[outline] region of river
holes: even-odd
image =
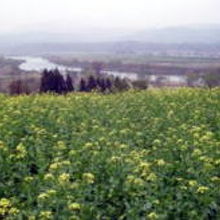
[[[67,71],[72,71],[76,72],[80,74],[82,72],[82,68],[76,68],[68,67],[66,66],[53,63],[46,59],[41,57],[25,56],[11,56],[7,58],[21,60],[24,62],[18,67],[22,70],[27,71],[36,71],[40,72],[45,69],[53,69],[58,68],[61,72],[65,73]],[[103,73],[110,76],[111,75],[117,77],[123,78],[127,78],[131,80],[135,80],[139,79],[139,74],[133,72],[129,72],[109,71],[103,71]],[[163,81],[169,82],[172,83],[186,83],[186,78],[185,76],[171,75],[165,75],[161,77],[163,77]],[[157,80],[157,79],[162,76],[154,75],[150,75],[148,78],[149,81],[153,82]]]

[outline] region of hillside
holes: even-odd
[[[60,31],[52,31],[48,29],[44,31],[25,31],[17,33],[8,33],[6,34],[0,33],[0,54],[15,55],[35,55],[71,53],[95,53],[132,54],[130,53],[139,54],[163,55],[165,54],[175,56],[181,55],[182,56],[197,56],[202,57],[206,56],[219,57],[220,45],[220,24],[212,24],[206,25],[201,25],[175,26],[156,28],[144,28],[139,30],[118,28],[114,29],[101,29],[103,28],[93,29],[89,28],[85,30],[83,29],[68,29],[68,32]]]
[[[197,43],[195,44],[202,43],[208,44],[215,43],[219,43],[220,31],[220,25],[190,25],[192,26],[172,27],[154,29],[150,29],[141,31],[130,36],[130,41],[131,39],[133,40],[145,42],[164,43],[169,43],[167,44],[176,43],[182,44],[185,43],[191,43],[189,44]]]
[[[220,206],[219,202],[220,194],[220,132],[219,128],[220,118],[220,89],[207,90],[203,89],[177,89],[171,90],[151,90],[140,92],[131,91],[126,93],[106,95],[77,93],[64,96],[48,95],[19,96],[15,97],[0,95],[0,171],[1,175],[0,188],[0,219],[170,219],[220,219]]]

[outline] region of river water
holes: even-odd
[[[76,72],[80,74],[83,70],[80,68],[73,68],[62,65],[60,65],[53,63],[46,59],[41,57],[23,56],[11,56],[7,58],[21,60],[24,62],[18,67],[22,70],[27,71],[36,71],[40,72],[45,69],[53,69],[58,68],[61,72],[65,73],[67,71],[72,71]],[[139,79],[139,75],[136,73],[132,72],[128,72],[108,71],[103,71],[103,73],[110,76],[111,75],[117,77],[123,78],[127,78],[131,80],[135,80]],[[163,81],[169,82],[172,83],[186,83],[186,77],[182,76],[172,75],[165,75],[161,77],[163,77]],[[148,78],[149,81],[153,82],[157,80],[160,76],[154,75],[150,75]]]
[[[44,70],[45,69],[53,69],[57,68],[62,71],[70,70],[73,71],[80,72],[83,70],[80,68],[73,68],[67,67],[63,65],[60,65],[53,63],[46,59],[41,57],[22,56],[11,56],[7,58],[18,60],[22,60],[24,62],[18,67],[22,70],[27,71],[38,71],[40,72]]]

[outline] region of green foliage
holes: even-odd
[[[163,90],[133,91],[117,94],[106,95],[87,93],[75,93],[64,96],[48,95],[39,95],[11,97],[0,95],[0,212],[0,219],[128,219],[132,220],[139,219],[219,219],[220,179],[220,89],[205,90],[201,89],[178,89],[174,90]]]

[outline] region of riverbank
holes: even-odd
[[[86,66],[83,63],[81,68],[79,62],[77,66],[78,67],[74,67],[74,61],[72,66],[68,65],[57,63],[48,58],[48,59],[41,57],[33,57],[29,56],[21,57],[14,57],[14,56],[9,58],[17,60],[23,60],[23,62],[19,67],[21,70],[26,71],[37,71],[42,72],[44,68],[45,69],[53,69],[57,68],[62,72],[71,71],[69,72],[74,72],[80,74],[82,74],[83,70],[83,67],[88,68],[88,62]],[[102,73],[106,75],[111,76],[122,78],[126,78],[130,80],[137,80],[146,79],[150,82],[156,82],[158,78],[162,81],[166,81],[166,82],[178,84],[178,83],[182,84],[186,83],[186,77],[184,74],[183,76],[179,75],[163,75],[147,74],[143,74],[132,72],[123,72],[114,70],[108,70],[102,69]],[[91,67],[91,63],[89,63],[90,65]]]

